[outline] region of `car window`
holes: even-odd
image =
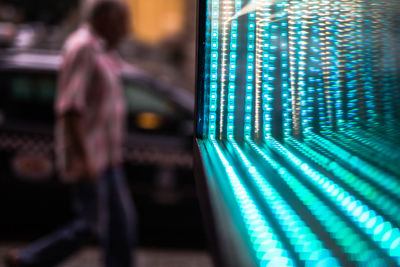
[[[129,113],[134,113],[149,112],[161,114],[166,116],[170,116],[177,112],[174,104],[170,100],[164,96],[158,95],[150,88],[135,84],[131,83],[125,83],[125,94],[126,104]]]
[[[14,75],[10,77],[9,88],[9,94],[11,98],[10,100],[19,101],[27,101],[40,102],[44,104],[49,104],[53,101],[55,93],[56,86],[54,77],[45,76],[39,75],[40,76],[32,75]]]
[[[3,73],[1,78],[2,82],[1,86],[2,96],[0,103],[0,108],[6,119],[10,121],[39,122],[42,123],[51,123],[53,120],[53,104],[56,88],[56,77],[54,74],[34,73],[22,73],[15,72],[11,73]]]

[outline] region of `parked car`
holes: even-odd
[[[53,110],[57,73],[59,69],[61,58],[57,52],[29,51],[14,51],[10,50],[0,54],[0,212],[2,219],[0,223],[0,232],[4,230],[10,236],[17,233],[29,235],[27,227],[34,225],[42,232],[65,221],[69,216],[67,187],[61,184],[54,166],[53,133],[54,115]],[[184,90],[167,85],[145,73],[127,65],[123,68],[123,77],[127,110],[127,133],[124,149],[124,165],[128,182],[134,196],[140,218],[140,229],[142,233],[142,242],[152,244],[159,241],[160,234],[168,234],[164,231],[169,228],[170,235],[174,235],[174,228],[189,238],[182,230],[201,232],[192,169],[192,131],[194,98],[192,94]],[[179,224],[183,215],[186,221],[183,228]],[[165,236],[166,243],[174,241]]]

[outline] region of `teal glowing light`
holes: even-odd
[[[275,263],[279,263],[283,266],[295,266],[288,253],[284,248],[278,236],[265,218],[262,213],[242,182],[241,181],[234,168],[225,157],[224,154],[216,141],[213,141],[212,144],[220,159],[225,169],[234,194],[238,202],[239,207],[248,230],[248,234],[252,243],[253,248],[261,266],[268,266],[270,263],[272,267]]]
[[[253,114],[252,116],[253,97],[254,85],[253,87],[254,76],[255,70],[254,72],[255,45],[255,41],[256,37],[255,32],[255,16],[256,16],[255,12],[251,12],[248,16],[248,20],[249,20],[248,24],[247,45],[246,68],[245,87],[244,120],[244,134],[245,138],[250,138],[252,130],[252,122]]]
[[[256,46],[257,47],[256,54],[256,66],[258,86],[261,90],[262,100],[260,105],[262,106],[262,116],[260,111],[259,117],[262,117],[263,124],[263,129],[259,129],[260,133],[262,130],[266,136],[271,136],[272,112],[273,89],[275,67],[276,65],[276,54],[278,35],[277,31],[278,27],[275,23],[271,22],[271,9],[267,1],[261,8],[260,6],[260,12],[258,12],[258,35],[260,39]],[[260,119],[256,117],[256,121]]]
[[[355,232],[349,224],[344,221],[330,208],[306,187],[285,168],[281,166],[278,162],[274,160],[262,149],[249,139],[249,144],[256,153],[261,156],[264,161],[275,169],[288,186],[293,190],[295,194],[301,201],[319,221],[345,251],[351,255],[351,260],[363,264],[367,264],[373,260],[379,259],[378,252],[374,250],[363,237]],[[348,242],[348,236],[353,236],[352,242]],[[343,229],[347,229],[347,234],[344,233]],[[367,218],[363,218],[364,222]],[[372,253],[365,254],[370,251]]]
[[[231,22],[231,35],[230,39],[229,68],[229,72],[228,95],[228,102],[227,125],[227,138],[233,138],[234,134],[234,129],[235,113],[234,115],[235,108],[235,104],[236,76],[236,72],[237,52],[236,54],[238,43],[237,45],[238,33],[238,22],[235,18]],[[235,3],[235,10],[234,8],[235,13],[239,12],[241,8],[241,1],[236,0]]]
[[[208,135],[211,139],[215,139],[216,135],[217,107],[217,102],[218,96],[217,92],[218,86],[217,82],[218,80],[218,61],[219,55],[218,51],[219,39],[219,0],[210,0],[211,6],[211,46],[209,68],[210,72],[209,99],[209,112],[204,114],[208,114]]]
[[[393,244],[400,236],[400,231],[389,222],[385,220],[373,210],[356,198],[330,179],[312,168],[280,144],[271,138],[267,144],[273,149],[289,160],[298,168],[303,171],[309,180],[311,182],[326,196],[342,210],[354,223],[360,227],[360,229],[370,236],[372,240],[376,242],[379,247],[386,250],[389,255],[393,257],[400,265],[400,256],[397,252],[397,248],[394,250],[387,246],[385,243]],[[389,231],[397,233],[390,236],[390,240],[386,242],[382,242],[382,237]],[[373,214],[372,218],[369,220],[362,220],[364,213]],[[379,219],[379,221],[369,225],[369,221]]]
[[[235,151],[240,158],[247,170],[248,175],[257,186],[265,202],[276,218],[287,236],[291,245],[294,247],[295,251],[299,254],[300,260],[304,261],[306,265],[314,265],[329,260],[331,266],[339,266],[338,262],[332,257],[331,252],[327,250],[318,238],[303,221],[285,201],[275,189],[268,183],[266,179],[249,160],[234,140],[230,140]]]
[[[204,48],[204,83],[199,121],[205,124],[197,135],[209,146],[202,153],[214,151],[210,164],[216,170],[223,166],[224,175],[217,178],[232,188],[229,192],[221,190],[226,199],[235,199],[241,217],[236,224],[244,223],[246,244],[259,265],[354,266],[360,265],[387,266],[400,265],[400,34],[399,19],[400,1],[390,0],[369,1],[355,0],[207,0],[205,42],[199,46]]]

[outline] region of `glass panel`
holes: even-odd
[[[258,140],[272,136],[279,139],[290,136],[302,139],[312,132],[340,131],[348,128],[357,127],[370,131],[377,131],[388,139],[394,139],[399,125],[400,98],[399,67],[399,10],[400,2],[392,0],[383,1],[321,0],[299,1],[274,1],[258,0],[254,1],[210,0],[207,3],[205,85],[205,120],[208,126],[205,135],[212,138],[243,137],[252,137]]]
[[[138,85],[131,84],[127,84],[126,86],[125,94],[126,102],[128,110],[132,113],[143,112],[152,112],[161,114],[166,115],[171,115],[175,113],[174,105],[166,98],[162,98],[154,93],[150,88],[145,88]]]
[[[276,261],[284,265],[313,266],[400,265],[400,26],[400,2],[396,0],[363,1],[359,0],[208,0],[205,17],[204,90],[200,108],[204,123],[202,141],[207,148],[202,152],[212,155],[211,168],[217,169],[223,166],[225,175],[212,176],[230,186],[231,191],[221,191],[224,195],[233,194],[241,211],[242,223],[248,224],[246,244],[259,265],[265,266]],[[272,244],[271,237],[278,241]]]

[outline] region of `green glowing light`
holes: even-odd
[[[213,164],[217,170],[222,163],[225,176],[217,179],[226,179],[239,208],[249,246],[260,266],[307,265],[311,266],[360,265],[390,266],[400,264],[400,83],[399,22],[396,10],[400,10],[400,2],[392,0],[367,1],[357,0],[286,0],[278,1],[256,0],[207,0],[206,28],[204,48],[204,89],[201,109],[203,128],[199,137],[210,143],[218,158]]]

